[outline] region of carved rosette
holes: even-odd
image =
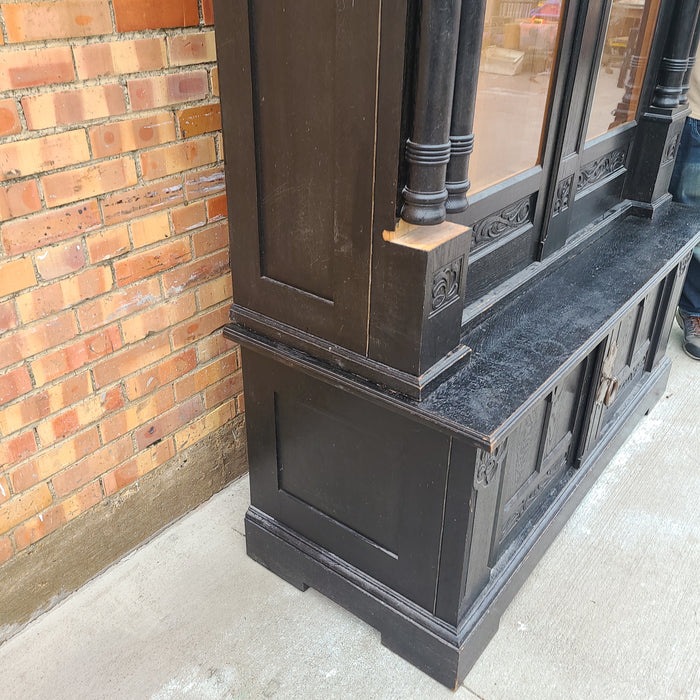
[[[553,206],[553,214],[558,214],[567,209],[570,205],[573,181],[573,176],[563,179],[557,184]]]
[[[681,132],[670,136],[665,145],[662,158],[661,165],[668,164],[676,158],[681,139]]]
[[[475,469],[474,484],[475,488],[484,487],[488,486],[495,477],[505,460],[507,449],[507,443],[504,443],[494,448],[492,452],[486,452],[482,450],[477,450],[477,456]]]
[[[625,149],[617,149],[583,166],[578,176],[576,191],[577,193],[591,186],[622,169],[625,165],[626,153]]]
[[[500,211],[474,224],[472,232],[472,249],[482,246],[491,241],[520,228],[531,221],[532,204],[529,196],[504,208]]]
[[[460,296],[460,282],[462,274],[463,256],[462,256],[436,271],[433,278],[431,296],[431,316],[439,312]]]

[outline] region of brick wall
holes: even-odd
[[[37,2],[0,2],[0,430],[0,578],[10,562],[75,519],[169,462],[180,459],[191,447],[234,419],[244,409],[238,350],[217,331],[226,322],[231,293],[218,86],[211,0],[45,0]]]

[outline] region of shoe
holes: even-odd
[[[676,313],[676,319],[678,323],[683,330],[684,334],[684,339],[683,348],[687,355],[696,360],[700,360],[700,316],[694,316],[684,312],[679,308]]]

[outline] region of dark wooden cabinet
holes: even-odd
[[[302,589],[312,585],[380,630],[382,642],[451,688],[462,679],[497,628],[499,616],[557,532],[626,436],[662,393],[669,369],[665,348],[689,256],[700,231],[699,213],[671,202],[667,190],[686,110],[687,80],[700,33],[700,0],[576,0],[545,3],[493,0],[337,0],[320,4],[285,0],[216,0],[216,21],[225,142],[234,301],[226,334],[242,343],[252,503],[245,520],[249,555]]]

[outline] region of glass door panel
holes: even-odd
[[[562,3],[558,0],[487,0],[485,25],[476,101],[474,130],[475,140],[474,151],[470,160],[471,194],[475,193],[540,163],[544,129],[552,84],[562,13]]]
[[[640,94],[661,0],[613,0],[610,10],[602,56],[597,74],[596,86],[586,134],[586,141],[602,135],[615,128],[635,119]]]

